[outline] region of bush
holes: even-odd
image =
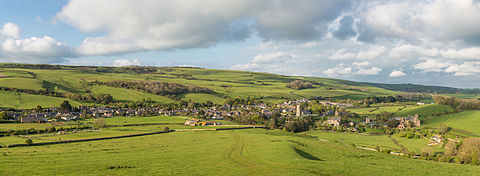
[[[27,145],[32,145],[33,144],[33,140],[31,139],[26,139],[26,141],[25,141]]]
[[[383,153],[390,154],[392,151],[393,150],[387,149],[386,149],[382,151]]]
[[[169,127],[165,127],[164,126],[163,131],[166,132],[170,131]]]

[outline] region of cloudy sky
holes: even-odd
[[[266,1],[250,0],[44,0],[17,0],[13,1],[0,1],[0,62],[64,64],[73,65],[109,65],[113,66],[132,65],[177,66],[185,65],[212,68],[256,71],[282,74],[336,78],[358,81],[393,83],[413,83],[462,87],[480,87],[480,1],[476,0],[335,0],[272,0]]]

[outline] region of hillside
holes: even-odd
[[[3,163],[0,167],[0,175],[129,175],[133,173],[137,175],[190,175],[194,173],[198,175],[478,175],[480,168],[475,166],[452,164],[410,159],[403,157],[364,150],[333,142],[323,142],[315,139],[276,130],[251,129],[251,130],[226,131],[178,132],[140,137],[55,145],[18,148],[8,148],[2,149],[5,154],[2,158]],[[17,167],[23,164],[30,167]]]
[[[98,103],[102,101],[84,101],[85,97],[77,98],[83,96],[101,94],[109,94],[113,97],[113,101],[121,102],[140,101],[144,99],[164,103],[174,102],[180,100],[191,100],[198,103],[209,101],[216,103],[223,103],[227,98],[248,97],[253,97],[267,101],[277,102],[289,99],[294,99],[318,97],[333,97],[359,99],[371,96],[384,96],[401,94],[402,92],[374,84],[359,83],[335,79],[311,77],[297,77],[263,73],[240,71],[206,69],[186,67],[111,67],[89,66],[44,65],[22,64],[0,64],[0,87],[7,90],[0,92],[1,99],[16,100],[12,101],[0,102],[0,107],[21,108],[31,108],[40,105],[48,107],[64,99],[70,99],[79,104]],[[311,83],[311,87],[303,89],[294,89],[286,87],[286,84],[296,80]],[[139,88],[132,84],[136,81],[142,81],[157,85],[156,89]],[[159,86],[171,86],[184,88],[178,92],[166,92],[158,91]],[[20,95],[12,95],[11,91],[20,91]],[[32,91],[43,92],[48,91],[44,94],[31,93]],[[28,102],[29,106],[18,102],[19,101]],[[33,99],[30,94],[37,94]],[[434,91],[435,88],[428,88]]]

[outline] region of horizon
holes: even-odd
[[[351,1],[315,1],[311,0],[263,2],[251,1],[143,1],[102,1],[74,0],[42,1],[20,0],[12,2],[0,2],[0,62],[13,63],[106,66],[142,65],[153,66],[190,66],[214,69],[251,71],[293,76],[321,77],[361,82],[396,84],[413,84],[443,86],[461,88],[480,88],[480,32],[475,30],[480,26],[480,3],[472,0],[448,1],[371,1],[367,0]]]

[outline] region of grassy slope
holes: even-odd
[[[204,103],[208,101],[210,101],[216,104],[223,104],[227,101],[224,98],[216,96],[216,95],[207,94],[203,93],[189,93],[185,95],[183,95],[185,96],[181,99],[187,101],[191,100],[197,103]]]
[[[430,116],[433,114],[439,113],[448,112],[453,110],[454,109],[447,105],[443,105],[429,104],[430,105],[426,105],[418,106],[408,107],[399,111],[396,114],[395,112],[395,116],[404,116],[413,115],[416,113],[418,113],[420,117],[420,119]]]
[[[76,106],[80,105],[82,103],[75,102],[75,101],[63,98],[45,96],[39,95],[35,95],[20,93],[10,92],[0,91],[0,107],[7,107],[21,109],[29,109],[34,108],[39,105],[43,107],[53,107],[58,106],[65,100],[69,100],[71,105]]]
[[[145,100],[149,98],[153,101],[167,103],[169,103],[175,101],[171,99],[163,96],[150,94],[138,91],[126,89],[119,88],[115,88],[104,86],[97,86],[93,87],[92,92],[97,93],[111,94],[115,101],[141,101],[145,99]]]
[[[450,127],[467,131],[477,135],[480,135],[480,130],[479,126],[480,122],[480,111],[464,111],[466,112],[461,112],[456,114],[452,114],[435,117],[430,118],[424,122],[425,126],[437,127],[441,124],[445,124]]]
[[[97,80],[102,81],[125,80],[153,80],[169,82],[174,82],[186,85],[193,85],[209,88],[228,97],[269,97],[265,100],[276,102],[283,99],[295,99],[314,96],[331,97],[339,96],[350,97],[360,97],[382,95],[390,95],[400,93],[395,91],[391,91],[374,87],[347,85],[341,80],[306,77],[291,77],[272,74],[251,72],[222,70],[203,69],[195,68],[160,68],[160,73],[144,74],[110,73],[104,73],[81,70],[77,68],[70,68],[63,70],[23,69],[0,68],[0,73],[9,77],[4,78],[0,78],[0,86],[33,89],[49,88],[59,91],[64,91],[84,94],[88,92],[101,93],[110,93],[116,100],[123,101],[129,100],[134,101],[149,97],[156,101],[163,102],[170,102],[171,100],[165,97],[129,90],[118,88],[112,88],[101,86],[90,86],[86,83]],[[315,88],[296,91],[285,87],[285,83],[297,79],[303,79],[307,81],[316,81],[322,84],[320,86],[315,84]],[[194,94],[186,94],[183,99],[191,99],[198,102],[212,101],[218,103],[225,101],[224,98],[212,95]],[[175,74],[192,74],[191,78],[183,78]]]
[[[132,175],[190,175],[194,173],[198,175],[413,175],[479,175],[480,168],[466,165],[450,164],[411,159],[363,150],[331,142],[322,142],[317,140],[299,137],[279,131],[268,131],[260,129],[254,130],[203,132],[181,132],[140,137],[100,141],[32,147],[16,148],[1,148],[0,152],[5,152],[7,156],[1,156],[3,161],[0,170],[0,175],[53,175]]]

